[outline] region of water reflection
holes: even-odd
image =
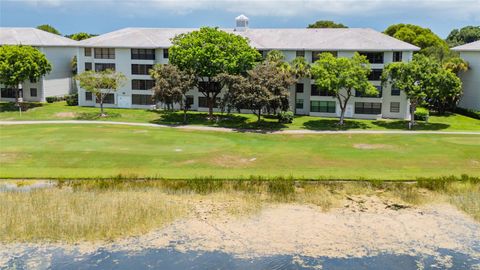
[[[348,269],[354,269],[358,270],[365,269],[373,270],[398,269],[480,269],[480,258],[475,258],[448,250],[439,250],[436,256],[419,254],[415,256],[390,254],[383,254],[369,257],[357,258],[330,258],[324,257],[316,258],[294,255],[287,255],[263,257],[251,259],[238,258],[230,254],[219,252],[180,252],[170,248],[165,249],[147,249],[133,252],[99,250],[89,255],[67,254],[61,249],[52,250],[44,254],[39,254],[40,250],[36,250],[11,259],[7,264],[7,269],[60,269],[64,270],[73,269],[157,269],[167,270],[188,269],[276,269],[280,270],[301,269],[329,269],[333,270]]]

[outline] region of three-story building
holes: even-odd
[[[388,86],[382,88],[380,78],[384,66],[390,62],[410,61],[414,52],[420,48],[371,29],[356,28],[334,29],[253,29],[248,27],[248,18],[242,15],[236,18],[236,28],[222,30],[248,38],[250,45],[260,51],[263,55],[272,50],[280,50],[284,55],[286,61],[291,61],[297,57],[303,57],[313,64],[321,52],[330,52],[338,57],[352,57],[356,51],[366,56],[371,63],[372,71],[370,81],[380,90],[377,96],[364,96],[357,94],[348,102],[346,113],[346,117],[371,119],[384,118],[409,119],[409,103],[404,93]],[[155,105],[151,99],[154,82],[148,71],[157,63],[168,64],[168,49],[171,45],[171,39],[179,34],[193,31],[197,29],[139,28],[126,28],[81,41],[77,56],[78,62],[78,71],[113,69],[126,75],[129,81],[121,88],[107,97],[106,107],[131,108],[150,108]],[[338,102],[331,94],[315,85],[313,80],[304,78],[291,87],[291,109],[297,114],[317,116],[336,117],[341,113]],[[188,100],[192,110],[206,111],[207,107],[205,97],[195,88],[188,93]],[[79,106],[99,106],[91,93],[79,88]]]

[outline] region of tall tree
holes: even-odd
[[[104,112],[104,100],[107,95],[112,93],[116,91],[123,86],[126,81],[126,77],[121,73],[108,69],[106,70],[97,72],[92,70],[81,73],[75,76],[75,79],[79,81],[79,85],[84,89],[94,94],[96,98],[96,100],[100,105],[100,116],[104,117],[106,115]]]
[[[175,102],[179,104],[184,113],[183,123],[187,123],[187,113],[190,104],[187,104],[187,100],[186,93],[194,87],[195,83],[195,76],[188,72],[182,71],[175,66],[170,64],[157,64],[149,73],[156,82],[154,88],[154,98],[163,103],[173,105]]]
[[[169,59],[170,63],[176,66],[181,70],[191,72],[195,75],[196,87],[207,99],[209,110],[209,118],[213,118],[213,108],[217,98],[224,86],[225,82],[216,78],[220,74],[224,73],[231,74],[243,74],[254,66],[255,62],[259,60],[261,56],[257,50],[249,46],[248,40],[235,34],[227,33],[216,28],[207,27],[203,27],[199,30],[178,35],[173,38],[171,47],[169,50]]]
[[[266,111],[279,109],[285,112],[289,107],[289,88],[295,81],[291,72],[278,66],[276,62],[265,61],[259,64],[253,69],[247,72],[247,76],[222,74],[222,80],[226,81],[228,85],[228,90],[224,98],[228,99],[228,104],[238,110],[243,109],[250,109],[257,117],[257,122],[260,122],[262,114]]]
[[[473,42],[480,40],[480,26],[467,26],[460,29],[455,29],[451,31],[446,40],[446,41],[450,47],[453,47]]]
[[[319,60],[316,61],[312,66],[311,71],[312,75],[315,80],[315,84],[324,89],[334,94],[339,103],[341,111],[339,125],[343,125],[344,123],[345,112],[350,98],[354,95],[354,91],[362,93],[366,95],[373,95],[378,94],[378,90],[369,82],[368,77],[371,71],[370,65],[366,57],[357,53],[356,52],[352,58],[342,57],[335,57],[330,53],[322,53]]]
[[[87,39],[98,35],[92,34],[91,34],[84,32],[78,32],[80,33],[76,33],[68,35],[66,37],[71,39],[79,41],[82,40]]]
[[[52,34],[61,35],[61,34],[57,29],[52,26],[47,24],[42,24],[44,25],[40,25],[36,27],[37,29],[52,33]]]
[[[430,29],[421,27],[416,25],[408,24],[396,24],[388,27],[384,32],[386,34],[395,38],[412,44],[421,48],[421,52],[427,48],[432,47],[439,47],[448,48],[447,43],[434,33]]]
[[[307,28],[348,28],[346,25],[339,23],[334,22],[329,20],[319,20],[312,24],[309,24]]]
[[[440,114],[444,114],[447,109],[453,109],[452,107],[456,106],[462,94],[462,83],[458,76],[452,72],[445,69],[441,68],[436,72],[431,74],[430,84],[427,88],[427,97],[429,98],[429,102],[437,109]]]
[[[17,105],[19,102],[19,85],[27,80],[36,80],[50,72],[52,67],[45,55],[38,50],[30,46],[16,45],[4,45],[0,47],[0,83],[6,86],[14,89]]]
[[[297,81],[303,78],[309,78],[311,75],[311,66],[308,62],[304,57],[296,57],[296,58],[292,60],[290,64],[291,70]]]
[[[432,75],[439,71],[441,69],[437,61],[420,54],[416,54],[412,62],[401,62],[391,63],[386,66],[383,72],[382,77],[383,84],[388,83],[404,92],[410,101],[410,112],[411,116],[409,125],[409,129],[411,129],[415,123],[414,116],[417,106],[425,104],[428,95],[428,91],[432,89]]]

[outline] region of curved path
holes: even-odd
[[[27,125],[50,124],[96,124],[119,125],[147,127],[173,128],[180,129],[200,131],[236,132],[250,132],[255,133],[278,134],[441,134],[480,135],[480,132],[470,131],[406,131],[398,130],[394,131],[386,130],[344,130],[340,131],[324,130],[282,130],[274,131],[241,129],[217,127],[193,125],[182,125],[178,126],[147,123],[122,122],[106,121],[75,120],[39,120],[37,121],[0,121],[0,125]]]

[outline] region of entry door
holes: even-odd
[[[118,107],[121,108],[130,108],[131,106],[131,97],[129,96],[118,96]]]

